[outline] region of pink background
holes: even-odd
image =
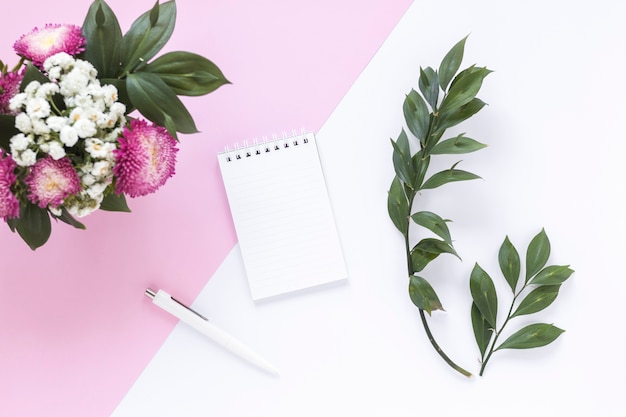
[[[84,219],[88,231],[76,230],[63,224],[53,224],[53,234],[47,245],[34,252],[5,226],[0,228],[0,254],[3,266],[0,276],[0,416],[109,415],[176,324],[173,318],[166,326],[154,318],[154,309],[142,294],[146,287],[166,288],[190,303],[209,279],[236,241],[217,165],[216,154],[227,145],[247,139],[303,128],[315,131],[319,129],[410,4],[409,0],[389,2],[383,0],[298,2],[282,0],[267,2],[178,0],[177,28],[165,50],[189,50],[212,59],[233,83],[208,96],[185,100],[202,134],[182,136],[176,175],[157,194],[129,201],[133,214],[99,212]],[[0,59],[11,66],[17,61],[11,45],[23,33],[47,23],[82,23],[90,1],[60,0],[34,4],[14,2],[3,6],[4,23],[0,27]],[[135,18],[155,4],[151,1],[109,0],[125,32]]]

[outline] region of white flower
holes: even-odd
[[[39,98],[46,99],[59,92],[59,87],[57,84],[53,83],[43,83],[37,90],[35,94],[35,97]]]
[[[11,153],[14,154],[18,153],[27,149],[29,145],[33,142],[32,138],[21,133],[12,137],[10,140]]]
[[[102,86],[102,92],[105,103],[107,107],[111,107],[112,106],[117,102],[118,98],[118,92],[116,87],[112,85],[107,84],[107,85]]]
[[[9,104],[9,108],[13,111],[15,111],[22,108],[26,101],[27,97],[28,96],[24,93],[18,93],[10,99]]]
[[[46,135],[50,133],[50,129],[49,127],[44,120],[35,118],[36,119],[31,119],[31,121],[33,128],[33,132],[38,135]]]
[[[34,130],[33,129],[30,117],[25,113],[21,113],[16,116],[15,121],[15,127],[23,133],[30,133]]]
[[[75,61],[73,57],[65,52],[60,52],[49,57],[45,60],[43,65],[45,70],[48,72],[50,71],[52,67],[59,67],[62,69],[68,69]]]
[[[91,186],[85,190],[88,195],[93,199],[102,198],[105,190],[107,186],[107,184],[100,183],[96,183]]]
[[[112,172],[112,164],[108,161],[105,160],[94,163],[93,169],[91,170],[91,174],[96,178],[104,178],[109,177]]]
[[[96,180],[94,176],[90,174],[87,174],[82,176],[81,181],[84,185],[89,186],[90,186],[96,182]]]
[[[26,103],[26,110],[27,114],[31,117],[39,118],[43,118],[47,117],[50,113],[50,105],[48,101],[42,98],[35,98],[29,99]]]
[[[108,158],[112,155],[112,151],[116,148],[112,143],[106,143],[99,139],[95,138],[89,138],[85,140],[85,149],[93,158],[100,159]]]
[[[68,73],[64,76],[62,76],[60,82],[59,82],[61,94],[65,96],[73,96],[79,93],[87,87],[89,79],[85,74],[78,69],[74,68]]]
[[[17,154],[12,154],[13,158],[17,165],[22,166],[31,166],[35,164],[36,160],[36,154],[32,149],[27,149],[22,152]]]
[[[73,126],[76,132],[80,138],[87,138],[93,136],[97,133],[97,130],[94,123],[88,119],[82,118],[75,122]]]
[[[46,123],[50,129],[54,131],[59,132],[61,131],[63,127],[67,126],[69,122],[67,118],[58,116],[51,116],[47,118]]]
[[[26,87],[24,90],[24,92],[27,96],[32,97],[36,92],[38,88],[39,88],[41,84],[37,81],[31,81]]]
[[[124,115],[126,111],[126,108],[124,104],[120,102],[116,102],[111,105],[109,109],[111,117],[114,118],[120,117]]]
[[[58,160],[64,157],[66,154],[64,147],[59,143],[55,141],[50,143],[49,144],[49,148],[47,153],[55,160]]]
[[[59,137],[61,141],[65,145],[69,147],[73,146],[77,143],[78,139],[78,135],[75,129],[71,126],[66,125],[62,127]]]

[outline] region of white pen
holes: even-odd
[[[258,354],[226,332],[212,324],[208,319],[177,300],[165,291],[161,290],[155,291],[151,289],[147,289],[144,294],[152,299],[153,303],[205,335],[226,349],[269,373],[278,376],[278,372],[276,368],[266,360]]]

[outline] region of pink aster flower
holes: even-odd
[[[0,149],[0,215],[5,221],[10,218],[15,218],[19,217],[19,201],[11,191],[11,186],[15,183],[16,177],[14,170],[17,166],[10,155],[5,153],[4,149]]]
[[[17,112],[12,111],[9,106],[10,100],[19,92],[19,88],[24,76],[24,71],[19,72],[9,72],[3,75],[0,75],[0,114],[16,114]]]
[[[74,56],[84,51],[85,40],[82,34],[81,28],[75,25],[63,24],[48,24],[42,29],[35,28],[29,33],[24,35],[14,43],[14,49],[18,55],[30,60],[37,66],[41,68],[45,60],[52,55],[62,52]]]
[[[79,177],[72,165],[71,161],[66,157],[56,160],[49,156],[38,161],[31,167],[31,171],[26,177],[24,181],[29,187],[28,199],[42,208],[49,206],[53,207],[57,207],[62,204],[64,199],[70,195],[78,193],[82,189]]]
[[[176,154],[178,150],[176,146],[177,142],[163,127],[149,124],[143,120],[131,120],[130,127],[124,129],[123,137],[119,138],[119,149],[114,151],[116,163],[113,174],[117,177],[116,192],[128,194],[132,197],[141,196],[154,192],[168,180],[175,172]]]

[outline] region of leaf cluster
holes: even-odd
[[[543,323],[535,323],[527,325],[509,336],[504,342],[497,344],[503,330],[511,319],[540,312],[552,304],[558,296],[560,286],[575,272],[567,265],[546,265],[550,254],[550,242],[544,229],[531,240],[526,252],[524,277],[522,280],[520,255],[507,236],[499,249],[498,259],[501,272],[513,295],[508,313],[501,327],[497,328],[498,300],[496,288],[489,274],[476,263],[470,275],[470,290],[473,301],[471,311],[471,317],[474,334],[481,356],[482,367],[480,372],[481,376],[493,352],[503,349],[526,349],[540,347],[550,344],[562,334],[563,330],[551,324]]]
[[[182,51],[169,52],[155,58],[170,38],[174,29],[176,17],[176,3],[172,0],[161,4],[157,1],[153,7],[136,19],[126,33],[122,34],[117,17],[104,0],[94,0],[89,9],[82,27],[83,34],[86,39],[86,49],[81,58],[93,64],[102,83],[116,85],[120,99],[127,107],[128,112],[135,109],[152,122],[165,127],[172,136],[177,137],[177,133],[197,133],[194,120],[178,96],[198,96],[207,94],[229,82],[218,67],[208,59],[194,53]]]
[[[474,115],[484,107],[485,103],[476,97],[484,79],[492,71],[472,65],[460,71],[466,38],[460,41],[446,54],[437,70],[430,67],[421,68],[418,81],[419,91],[412,89],[406,96],[402,107],[408,132],[403,128],[396,141],[391,140],[395,175],[388,194],[388,211],[393,224],[405,237],[409,275],[409,293],[414,305],[430,314],[434,310],[443,310],[442,306],[436,293],[427,280],[414,274],[422,271],[430,262],[445,253],[457,256],[447,223],[451,221],[429,211],[412,212],[414,199],[421,191],[435,189],[452,182],[471,180],[481,178],[470,172],[456,168],[459,162],[454,163],[451,168],[431,174],[429,168],[432,155],[463,154],[477,151],[487,146],[463,134],[443,139],[447,129],[457,125]],[[409,243],[409,229],[412,224],[425,228],[436,236],[422,239],[412,247]]]

